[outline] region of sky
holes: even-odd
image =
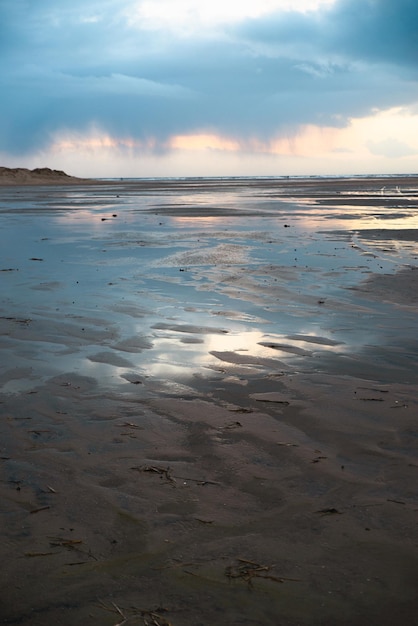
[[[0,0],[0,165],[11,167],[52,167],[75,175],[98,177],[273,175],[330,175],[418,173],[418,1],[409,0],[70,0]]]

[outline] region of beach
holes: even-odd
[[[4,176],[0,186],[0,350],[1,587],[0,623],[24,626],[150,624],[157,626],[351,626],[413,624],[418,606],[417,482],[418,478],[418,177],[160,179],[90,181],[64,180],[43,170],[39,179]]]

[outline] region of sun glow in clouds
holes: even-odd
[[[240,149],[240,145],[237,141],[219,136],[215,134],[193,134],[189,135],[180,135],[173,137],[169,143],[170,148],[176,150],[212,150],[233,151],[237,151]]]
[[[199,0],[145,0],[136,6],[130,14],[130,23],[138,23],[143,27],[154,28],[168,27],[171,31],[181,27],[185,28],[200,24],[212,25],[243,20],[247,18],[255,18],[270,13],[280,11],[294,11],[305,12],[315,10],[321,7],[332,4],[336,0],[257,0],[242,0],[238,2],[226,2],[222,0],[211,0],[211,2],[203,2]]]
[[[274,136],[267,142],[254,137],[244,138],[228,137],[214,132],[194,132],[175,135],[161,143],[153,136],[144,139],[113,135],[98,127],[93,127],[86,133],[63,132],[54,136],[48,148],[26,157],[7,158],[9,167],[41,167],[46,163],[53,163],[55,167],[83,177],[137,177],[146,176],[289,175],[375,173],[410,173],[417,170],[418,156],[418,115],[400,107],[376,112],[371,116],[352,119],[347,127],[339,128],[301,125],[296,133],[285,136]]]
[[[84,151],[85,152],[95,152],[107,150],[151,151],[156,148],[157,142],[154,138],[150,137],[146,141],[142,141],[128,137],[123,137],[115,138],[105,132],[96,129],[85,135],[78,133],[70,133],[61,135],[55,138],[50,147],[51,151],[57,153]]]

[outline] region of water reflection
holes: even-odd
[[[56,372],[74,371],[99,380],[104,386],[127,385],[126,376],[133,372],[161,379],[183,381],[222,368],[247,367],[266,369],[273,367],[319,368],[340,355],[357,353],[371,345],[387,346],[393,339],[393,328],[412,328],[415,322],[409,309],[398,311],[388,302],[371,301],[364,292],[354,290],[368,275],[392,274],[403,265],[415,264],[418,253],[416,230],[417,208],[405,194],[399,209],[387,198],[380,204],[374,195],[372,204],[347,202],[348,197],[310,198],[297,193],[293,199],[239,184],[225,191],[197,182],[189,195],[187,185],[176,194],[175,188],[151,190],[100,188],[48,193],[42,190],[0,194],[2,224],[0,320],[3,324],[0,345],[11,358],[2,368],[5,392],[23,391]],[[32,367],[31,373],[15,378],[9,376],[11,368]],[[25,330],[12,320],[23,317],[32,320]]]

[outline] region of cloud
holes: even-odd
[[[328,25],[333,24],[334,28],[330,40],[330,47],[359,60],[375,62],[383,62],[407,68],[407,72],[417,77],[418,73],[416,63],[418,51],[418,42],[416,34],[416,26],[418,22],[418,6],[415,0],[399,0],[392,2],[385,0],[342,0],[329,11]]]
[[[394,138],[387,138],[381,141],[375,141],[369,140],[366,144],[371,153],[378,156],[382,156],[390,158],[401,158],[418,154],[417,150],[413,148],[406,143]]]
[[[416,105],[417,39],[413,31],[418,17],[418,8],[412,0],[399,0],[396,4],[383,0],[339,0],[314,12],[279,11],[205,30],[179,31],[142,23],[138,18],[142,4],[131,0],[73,0],[63,6],[55,0],[3,0],[0,4],[0,150],[17,155],[43,149],[59,134],[88,134],[92,127],[102,129],[104,134],[121,138],[131,138],[158,151],[170,149],[172,137],[190,135],[219,135],[244,147],[276,137],[296,135],[300,127],[307,125],[345,127],[353,117],[365,116],[375,109]]]
[[[418,40],[416,36],[416,25],[418,21],[418,6],[415,0],[400,0],[393,2],[386,0],[339,0],[332,5],[319,12],[302,14],[294,12],[280,13],[268,17],[255,20],[246,20],[237,30],[249,40],[262,46],[269,44],[278,52],[288,52],[298,58],[306,55],[308,51],[317,59],[325,57],[349,61],[384,63],[405,67],[416,77],[418,72],[416,62],[418,51]]]

